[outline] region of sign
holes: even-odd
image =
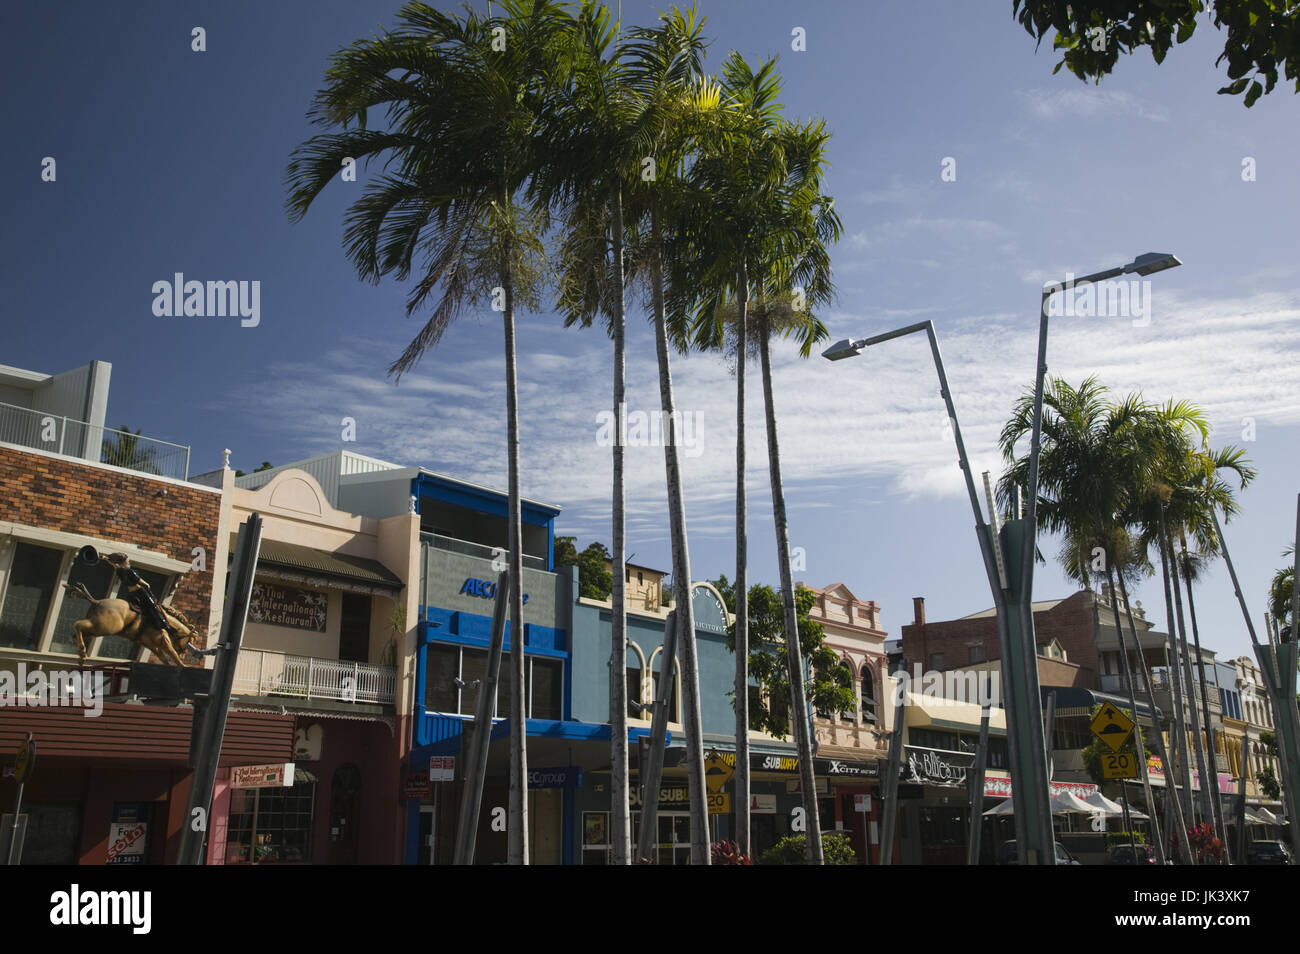
[[[1102,753],[1101,759],[1103,777],[1107,779],[1129,779],[1138,777],[1138,768],[1137,759],[1134,753]]]
[[[490,599],[494,599],[497,592],[497,584],[493,581],[475,578],[466,578],[458,593]],[[529,599],[529,594],[525,593],[522,596],[522,602],[525,606]]]
[[[751,769],[759,771],[793,774],[798,773],[798,757],[791,755],[761,754],[751,754]],[[716,753],[724,765],[734,768],[736,761],[735,752],[720,752]]]
[[[455,781],[455,756],[436,756],[429,759],[429,778],[431,782]]]
[[[573,788],[581,786],[581,769],[576,766],[561,766],[559,767],[528,769],[528,789]]]
[[[142,864],[145,859],[149,813],[151,808],[150,804],[120,803],[114,806],[113,820],[110,826],[107,856],[107,864]]]
[[[319,592],[267,583],[257,582],[252,587],[247,617],[250,622],[307,630],[319,633],[326,633],[328,594]]]
[[[910,746],[905,746],[906,761],[901,768],[900,781],[955,787],[965,785],[968,771],[974,763],[974,754]]]
[[[869,813],[871,810],[871,796],[862,794],[854,794],[854,811],[860,813]]]
[[[1114,752],[1119,752],[1133,731],[1134,723],[1131,719],[1111,703],[1105,703],[1090,724],[1091,732],[1101,740]]]
[[[706,786],[709,792],[718,794],[734,775],[734,752],[729,765],[719,752],[712,750],[704,760]]]
[[[880,778],[879,760],[853,761],[833,759],[814,759],[814,774],[840,777],[856,777],[872,779]]]
[[[403,789],[403,798],[410,799],[422,799],[430,797],[432,790],[431,783],[427,772],[407,771],[404,778]]]
[[[295,763],[275,763],[277,764],[246,766],[233,766],[230,770],[230,786],[235,789],[248,789],[272,787],[291,787],[294,783]]]
[[[776,814],[777,810],[776,801],[776,796],[769,794],[751,794],[750,812],[758,814]]]
[[[1049,783],[1050,795],[1055,796],[1066,791],[1070,792],[1085,800],[1096,794],[1099,790],[1096,784],[1053,781]],[[985,776],[984,797],[1010,798],[1013,794],[1011,778],[1003,776]]]
[[[729,814],[731,810],[731,797],[730,793],[711,793],[706,793],[708,812],[710,814]]]
[[[35,764],[36,745],[35,741],[29,738],[18,746],[14,768],[14,776],[16,781],[21,784],[30,776]]]

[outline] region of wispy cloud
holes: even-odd
[[[1129,117],[1156,122],[1168,122],[1168,111],[1163,105],[1150,103],[1121,90],[1081,87],[1070,89],[1041,89],[1017,90],[1015,94],[1032,116],[1044,120],[1076,120],[1082,118],[1110,118]]]

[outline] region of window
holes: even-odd
[[[301,782],[289,788],[235,789],[231,791],[226,860],[228,864],[261,864],[285,862],[309,862],[311,858],[311,838],[315,782]]]
[[[984,662],[986,657],[982,643],[968,645],[968,663],[973,664]]]
[[[875,725],[877,721],[873,674],[869,665],[863,665],[861,676],[861,701],[863,722],[867,725]]]
[[[835,669],[835,678],[840,687],[848,690],[852,693],[854,681],[851,667],[847,662],[841,661]],[[851,723],[856,721],[856,712],[853,708],[840,713],[840,722],[845,723]]]
[[[642,700],[641,691],[641,670],[638,665],[629,664],[626,669],[627,716],[632,719],[650,719],[653,711],[648,707],[643,710],[640,704]]]
[[[929,669],[936,671],[940,671],[944,670],[944,654],[940,652],[941,653],[931,653],[929,659]]]
[[[14,542],[7,557],[0,553],[0,647],[40,652],[76,654],[80,648],[72,625],[83,617],[88,604],[86,600],[63,586],[64,582],[83,585],[98,599],[113,598],[121,588],[120,580],[111,566],[102,561],[92,566],[78,561],[75,551],[21,541]],[[88,640],[86,648],[89,655],[109,659],[136,659],[141,650],[138,644],[122,637],[105,637]],[[169,575],[133,565],[160,603],[165,599],[173,578]]]
[[[472,716],[476,715],[480,688],[486,679],[488,650],[480,648],[439,643],[428,646],[426,663],[425,711]],[[525,655],[526,717],[553,720],[562,719],[563,660]],[[498,681],[494,718],[505,718],[510,709],[510,684],[509,655],[503,651]]]

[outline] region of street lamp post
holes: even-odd
[[[1181,264],[1174,255],[1146,252],[1127,265],[1044,286],[1041,300],[1038,355],[1025,515],[1013,513],[995,536],[984,520],[932,323],[928,321],[863,339],[842,339],[822,354],[831,361],[858,355],[864,348],[919,331],[927,333],[976,524],[976,530],[996,610],[1002,658],[1004,697],[1008,726],[1008,753],[1012,778],[1018,854],[1028,864],[1055,864],[1055,852],[1033,619],[1032,600],[1037,497],[1049,300],[1054,292],[1131,273],[1145,276]],[[999,561],[1006,568],[1005,582],[998,571]]]

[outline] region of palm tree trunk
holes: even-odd
[[[1173,727],[1175,735],[1175,748],[1179,761],[1177,770],[1182,779],[1180,796],[1182,800],[1181,806],[1185,824],[1194,825],[1195,821],[1192,799],[1191,770],[1187,746],[1178,651],[1172,594],[1170,590],[1170,569],[1164,529],[1163,506],[1160,511],[1160,540],[1159,545],[1167,615],[1167,631],[1168,650],[1167,667],[1172,685],[1174,700]],[[1172,780],[1173,772],[1172,767],[1167,776]]]
[[[625,342],[623,228],[621,193],[618,180],[614,177],[610,184],[611,197],[614,281],[618,291],[613,318],[614,357],[613,399],[616,436],[613,443],[612,532],[613,568],[611,617],[611,654],[609,668],[611,743],[611,839],[614,865],[630,864],[630,808],[628,794],[628,712],[626,668],[627,643],[626,626],[626,549],[624,455],[622,423],[625,418]]]
[[[703,748],[698,655],[691,595],[691,578],[677,447],[675,439],[666,449],[665,460],[672,538],[675,605],[679,630],[678,649],[680,657],[682,719],[686,745],[691,841],[691,865],[710,865],[711,859]],[[651,199],[652,259],[652,292],[661,380],[661,401],[666,412],[671,409],[673,400],[668,365],[662,251],[658,197]],[[662,660],[661,678],[672,679],[672,660]],[[658,793],[646,792],[646,799],[658,798]]]
[[[806,857],[809,864],[824,865],[819,818],[806,695],[789,546],[787,517],[781,478],[779,450],[772,389],[769,341],[770,330],[765,320],[760,320],[759,339],[773,508],[784,609],[788,671],[791,694],[791,717],[794,722],[806,829]]]
[[[1213,825],[1215,816],[1211,805],[1208,777],[1199,707],[1191,666],[1181,594],[1182,590],[1176,552],[1174,548],[1172,534],[1167,534],[1167,540],[1177,620],[1182,666],[1182,675],[1185,679],[1186,697],[1191,718],[1191,732],[1192,747],[1197,765],[1200,784],[1198,799],[1201,821]]]
[[[1198,622],[1194,603],[1193,590],[1187,551],[1185,533],[1180,529],[1183,569],[1188,601],[1188,610],[1191,622],[1195,647],[1197,651],[1201,701],[1203,715],[1202,720],[1209,771],[1208,783],[1213,812],[1212,817],[1218,835],[1226,839],[1226,830],[1222,807],[1210,714],[1203,658],[1199,636]]]
[[[1114,626],[1116,631],[1122,665],[1122,671],[1131,710],[1135,724],[1135,747],[1139,764],[1140,777],[1146,804],[1151,807],[1153,802],[1147,768],[1146,752],[1141,724],[1138,718],[1134,681],[1120,618],[1113,562],[1108,553],[1106,560],[1106,568]],[[1163,850],[1157,834],[1156,843],[1160,856],[1158,860],[1163,863]],[[1160,728],[1154,715],[1155,707],[1151,706],[1150,711],[1157,734]],[[1140,656],[1141,650],[1140,643],[1136,643]]]
[[[504,322],[506,361],[508,450],[508,549],[511,610],[510,659],[511,686],[510,709],[510,751],[508,829],[508,863],[515,865],[527,865],[529,860],[528,841],[525,665],[523,630],[521,506],[519,464],[518,400],[513,285],[509,269],[503,269],[501,278],[505,301]]]
[[[738,278],[737,362],[736,435],[736,493],[735,666],[734,688],[736,757],[734,798],[735,840],[741,851],[750,854],[750,793],[748,677],[747,530],[745,383],[748,342],[747,314],[748,302],[747,268],[742,257]]]
[[[651,283],[662,411],[672,431],[665,447],[665,466],[671,542],[675,621],[679,632],[695,632],[691,592],[691,576],[680,465],[677,420],[670,365],[666,321],[658,210],[656,203],[651,212],[652,247],[651,268]],[[698,784],[703,787],[703,766],[702,735],[687,731],[687,744],[701,770]],[[692,704],[683,699],[682,706],[687,713],[685,725],[699,727],[698,677]],[[661,680],[672,681],[675,660],[660,655]],[[643,808],[642,823],[654,823],[654,816]],[[645,796],[647,805],[658,798],[658,793],[647,790]],[[692,785],[698,782],[692,773]]]
[[[1138,658],[1145,687],[1147,701],[1155,726],[1154,741],[1166,775],[1166,798],[1174,817],[1174,826],[1177,832],[1176,842],[1184,860],[1190,863],[1191,854],[1187,831],[1175,785],[1173,763],[1169,758],[1162,730],[1155,720],[1156,707],[1150,674],[1133,619],[1132,608],[1122,574],[1118,574],[1117,578],[1121,596],[1125,604],[1130,634],[1138,651]],[[1153,803],[1148,801],[1152,814],[1152,821],[1156,824],[1156,816]]]

